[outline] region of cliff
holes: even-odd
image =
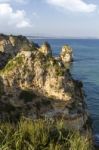
[[[31,49],[32,46],[26,38],[27,37],[19,36],[11,36],[13,35],[8,36],[1,34],[0,35],[0,69],[2,69],[6,64],[9,60],[10,59],[17,55],[17,53],[23,50]]]
[[[68,68],[65,67],[63,63],[63,55],[62,57],[63,50],[62,50],[60,59],[57,59],[52,56],[52,52],[51,47],[48,43],[44,43],[41,47],[33,43],[30,43],[25,37],[5,36],[3,35],[0,41],[0,51],[6,55],[9,54],[12,56],[7,61],[5,56],[5,63],[0,71],[0,120],[6,120],[7,118],[12,120],[16,120],[22,115],[29,117],[33,119],[42,118],[51,118],[60,120],[63,119],[67,127],[72,128],[79,130],[84,128],[88,120],[88,115],[84,97],[83,88],[82,82],[74,80]],[[66,50],[64,56],[66,60],[67,53],[69,55],[67,51],[67,47],[65,46]],[[73,55],[70,51],[70,57]],[[69,47],[69,51],[71,50]]]

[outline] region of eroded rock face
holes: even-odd
[[[60,57],[63,63],[65,64],[69,62],[72,62],[73,60],[72,48],[70,46],[66,45],[64,47],[63,45],[60,55]]]
[[[71,75],[69,69],[66,69],[64,66],[60,65],[59,61],[55,59],[52,55],[52,50],[51,52],[50,46],[48,46],[46,51],[46,46],[43,46],[43,48],[35,48],[31,51],[28,47],[25,51],[24,49],[19,52],[14,58],[9,61],[6,65],[0,72],[0,78],[2,79],[4,88],[4,93],[1,98],[0,101],[2,104],[4,109],[2,111],[0,118],[7,118],[9,115],[13,117],[11,118],[17,118],[13,116],[17,116],[23,114],[28,117],[31,117],[32,119],[41,118],[43,118],[64,119],[67,127],[72,127],[76,129],[82,129],[85,124],[86,124],[88,117],[87,111],[86,110],[86,106],[84,101],[84,97],[83,90],[81,82],[74,80]],[[7,110],[4,108],[9,106],[10,109],[10,105],[11,106],[11,110],[9,109],[9,114]],[[14,40],[13,42],[13,46],[14,44]]]
[[[4,93],[4,86],[2,78],[0,78],[0,99]]]

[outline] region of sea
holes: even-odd
[[[42,38],[40,39],[32,39],[34,42],[39,44],[40,45],[44,43],[46,40],[51,45],[53,53],[53,55],[58,56],[60,52],[63,45],[67,44],[71,46],[73,50],[73,55],[74,61],[71,65],[70,69],[73,77],[75,79],[80,80],[83,82],[84,88],[83,86],[85,93],[86,97],[86,101],[88,109],[88,110],[93,121],[93,130],[94,134],[99,134],[99,39],[47,39]]]

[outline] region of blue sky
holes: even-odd
[[[50,36],[65,37],[63,36],[70,37],[95,37],[99,38],[99,0],[0,0],[0,33],[11,34],[18,34],[38,36]]]

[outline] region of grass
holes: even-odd
[[[69,131],[64,128],[64,125],[63,121],[56,121],[56,122],[52,120],[37,120],[33,121],[29,119],[22,118],[17,124],[17,125],[9,123],[1,123],[0,126],[0,150],[91,150],[91,142],[87,139],[90,137],[86,136],[81,136],[79,132],[71,131]]]

